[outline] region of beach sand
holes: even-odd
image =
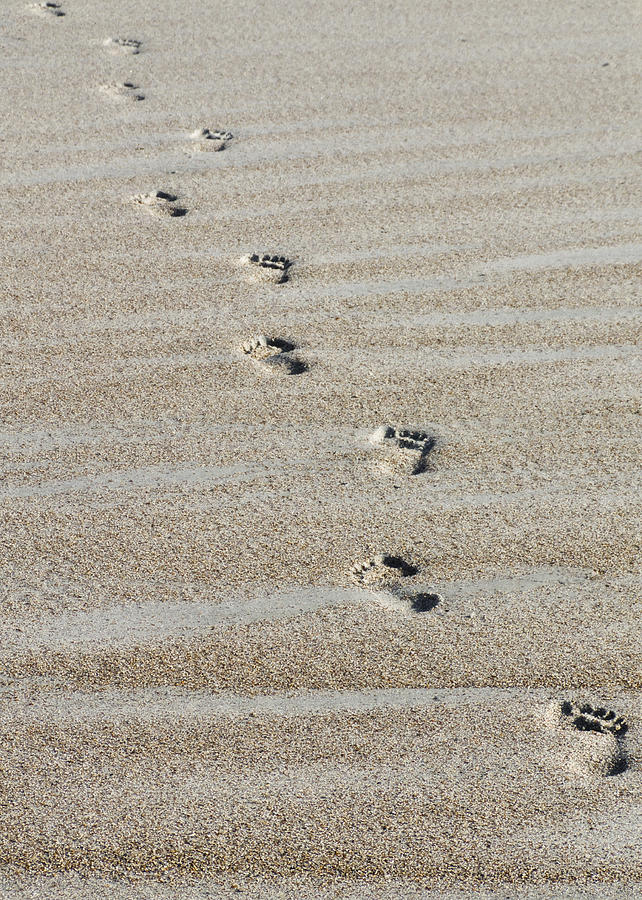
[[[67,0],[44,5],[5,0],[0,31],[2,240],[0,691],[0,896],[8,898],[352,898],[621,898],[638,896],[642,871],[642,758],[639,461],[640,226],[637,5],[629,2],[353,3]]]

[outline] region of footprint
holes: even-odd
[[[132,202],[145,208],[153,215],[160,217],[180,217],[186,215],[187,209],[176,204],[177,196],[163,191],[156,191],[149,194],[136,195],[131,198]]]
[[[132,82],[128,82],[106,84],[101,86],[101,91],[116,100],[137,101],[143,100],[146,96],[140,90],[138,86]]]
[[[116,37],[114,38],[108,38],[103,41],[103,45],[110,53],[117,54],[121,53],[125,54],[134,55],[140,53],[142,42],[136,39]]]
[[[383,425],[376,429],[369,440],[379,451],[378,466],[389,473],[414,475],[419,474],[427,470],[430,455],[436,445],[436,438],[428,433],[420,430],[406,429]]]
[[[28,8],[37,15],[49,17],[61,17],[66,16],[61,4],[57,2],[40,2],[31,4]]]
[[[201,151],[220,151],[224,150],[228,142],[233,139],[233,135],[229,132],[216,130],[212,131],[207,128],[202,128],[194,131],[190,136],[194,149]]]
[[[419,572],[418,568],[400,557],[384,554],[379,554],[353,567],[348,574],[354,583],[370,590],[372,599],[381,606],[387,609],[412,615],[430,612],[443,602],[443,597],[437,593],[425,591],[417,591],[412,579]]]
[[[403,578],[411,577],[418,573],[418,569],[399,557],[385,554],[379,554],[352,567],[350,574],[351,579],[357,584],[368,586],[374,586],[392,584]]]
[[[587,703],[577,704],[571,701],[566,700],[552,704],[547,713],[548,724],[563,729],[568,735],[565,745],[565,752],[569,754],[568,761],[573,768],[590,771],[603,776],[615,775],[624,771],[627,766],[626,756],[622,741],[628,729],[627,719],[604,707],[594,707]]]
[[[250,281],[263,281],[275,284],[286,282],[288,279],[288,271],[293,263],[285,257],[266,254],[260,254],[255,253],[241,258],[240,263],[248,267]]]
[[[291,354],[296,346],[282,339],[268,338],[263,334],[244,343],[241,347],[241,351],[252,359],[255,364],[263,371],[269,374],[280,375],[297,375],[307,370],[306,364]]]

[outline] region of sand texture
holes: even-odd
[[[640,585],[640,356],[639,6],[631,2],[513,2],[234,0],[61,0],[55,3],[2,3],[0,128],[2,369],[0,376],[0,897],[4,900],[198,900],[227,897],[409,900],[634,898],[642,891],[642,661]]]

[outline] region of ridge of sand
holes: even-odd
[[[634,3],[410,0],[394,4],[303,0],[61,3],[34,9],[29,0],[6,0],[2,8],[2,218],[0,410],[0,894],[3,899],[398,898],[516,900],[638,897],[642,872],[642,756],[639,459],[640,220],[637,10]],[[264,353],[289,352],[279,378],[250,359],[262,334]],[[405,561],[382,572],[358,567],[381,558]],[[238,265],[256,254],[266,266]]]

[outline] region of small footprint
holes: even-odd
[[[180,217],[186,215],[187,209],[177,204],[178,196],[162,191],[156,191],[149,194],[136,195],[131,198],[132,202],[145,208],[151,214],[158,217]]]
[[[293,263],[285,257],[266,254],[260,254],[254,253],[241,258],[240,263],[248,266],[249,276],[250,280],[255,281],[264,281],[275,284],[286,282],[288,279],[288,272]]]
[[[201,151],[221,151],[225,149],[228,142],[233,139],[233,135],[229,132],[217,130],[213,131],[207,128],[202,128],[194,131],[190,136],[194,149]]]
[[[430,455],[436,445],[436,438],[424,431],[400,428],[384,425],[376,429],[369,440],[380,452],[378,462],[379,466],[385,471],[395,473],[414,475],[420,474],[427,469]]]
[[[379,554],[354,566],[350,571],[349,576],[354,583],[370,590],[372,599],[381,606],[397,613],[401,612],[412,615],[430,612],[443,602],[443,597],[437,593],[425,591],[417,591],[413,578],[419,572],[418,568],[400,557],[384,554]]]
[[[623,741],[628,729],[628,724],[625,718],[604,707],[594,707],[588,703],[578,704],[568,700],[552,703],[547,714],[548,723],[561,728],[568,732],[568,740],[567,749],[570,754],[569,760],[573,767],[591,771],[597,774],[606,776],[619,774],[627,768],[627,762]]]
[[[61,17],[65,16],[65,12],[62,8],[61,4],[57,2],[40,2],[31,4],[28,8],[37,15],[49,17]]]
[[[101,86],[101,91],[116,100],[135,101],[141,101],[145,99],[145,95],[140,90],[137,84],[128,81],[128,82],[106,84]]]
[[[124,54],[135,55],[140,53],[142,42],[137,39],[116,37],[114,38],[108,38],[103,41],[103,45],[110,53],[117,54],[122,53]]]
[[[303,373],[307,370],[306,364],[296,357],[291,355],[296,346],[281,339],[268,338],[263,334],[242,344],[241,349],[243,353],[250,357],[261,370],[269,374],[280,375],[295,375]]]
[[[384,554],[379,554],[351,567],[350,576],[355,583],[367,586],[384,584],[396,581],[401,578],[413,577],[419,570],[400,557]]]

